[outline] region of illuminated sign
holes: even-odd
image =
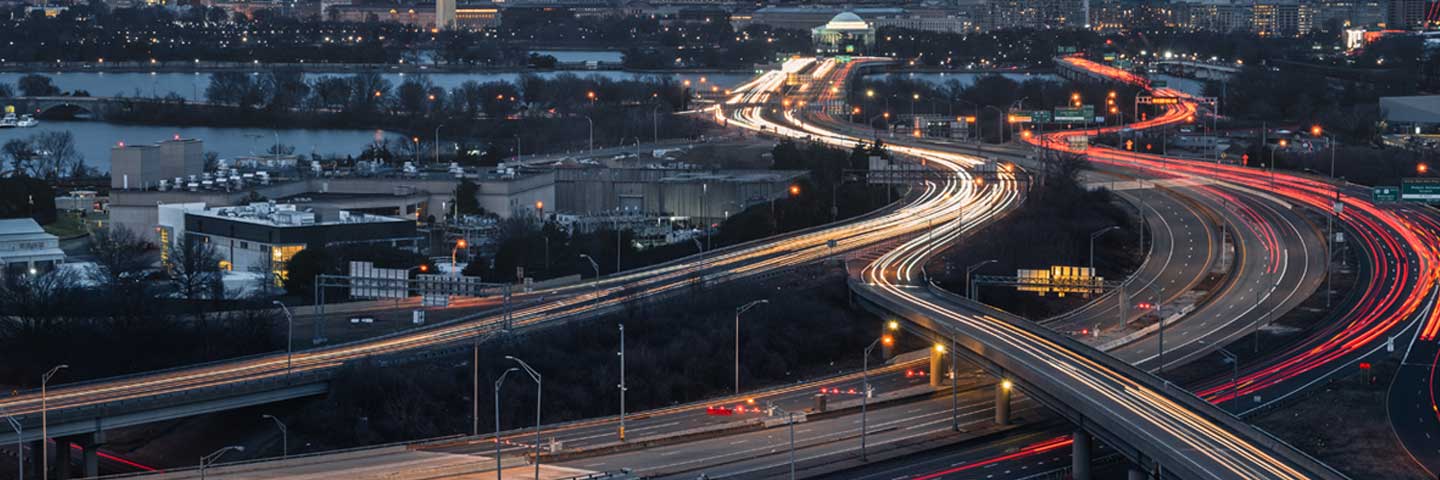
[[[1440,203],[1440,178],[1416,177],[1403,178],[1400,190],[1401,200],[1410,201],[1417,201],[1431,203]]]
[[[1104,278],[1095,276],[1093,268],[1070,266],[1056,266],[1047,269],[1017,269],[1017,291],[1034,292],[1042,296],[1049,292],[1053,292],[1062,298],[1066,293],[1097,294],[1103,290]]]
[[[1137,97],[1137,103],[1145,105],[1175,105],[1180,103],[1180,99],[1177,97],[1158,97],[1142,95]]]

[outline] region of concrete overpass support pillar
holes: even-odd
[[[994,422],[998,425],[1008,425],[1010,422],[1011,404],[1011,392],[1013,388],[1011,381],[1007,380],[1003,380],[996,385],[995,395]]]
[[[945,370],[943,361],[946,353],[946,347],[938,343],[931,348],[929,369],[930,377],[930,385],[933,387],[939,387],[944,384]]]
[[[42,449],[42,440],[31,441],[29,447],[29,454],[27,458],[30,463],[27,467],[26,471],[26,475],[33,479],[44,479],[48,477],[42,473],[44,466],[41,455]]]
[[[99,431],[82,438],[79,443],[82,447],[82,460],[85,477],[95,477],[99,475],[98,468],[98,450],[105,442],[105,435],[103,431]]]
[[[1092,438],[1088,431],[1081,429],[1075,431],[1073,436],[1072,455],[1072,480],[1092,480],[1091,471],[1091,448]]]
[[[71,457],[70,452],[71,442],[69,437],[54,438],[54,465],[56,474],[55,478],[62,480],[69,480],[71,477]]]
[[[1136,465],[1132,465],[1128,471],[1127,480],[1147,480],[1148,475],[1146,473],[1141,467]]]

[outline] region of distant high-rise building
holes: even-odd
[[[435,23],[435,27],[442,30],[455,28],[456,10],[455,0],[436,0]]]
[[[1093,29],[1104,32],[1160,29],[1170,24],[1172,11],[1167,4],[1157,4],[1149,2],[1133,0],[1092,0],[1090,6],[1089,23]]]
[[[1413,30],[1420,29],[1425,26],[1427,10],[1430,2],[1426,0],[1388,0],[1386,11],[1386,28]]]
[[[1342,28],[1372,28],[1386,23],[1386,5],[1383,0],[1323,0],[1313,5],[1313,23],[1316,28],[1326,28],[1329,22],[1334,21]]]
[[[1225,33],[1237,31],[1244,31],[1263,36],[1298,36],[1309,32],[1315,25],[1317,6],[1311,3],[1303,3],[1298,0],[1257,0],[1243,2],[1209,1],[1186,2],[1173,4],[1173,24],[1180,28]]]
[[[1079,27],[1085,24],[1086,0],[997,0],[989,4],[990,27],[995,29],[1014,28],[1032,28],[1037,29]]]

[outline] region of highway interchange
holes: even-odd
[[[1191,471],[1177,461],[1165,467],[1192,478],[1266,477],[1299,478],[1330,471],[1306,472],[1289,458],[1251,445],[1231,427],[1134,382],[1128,374],[1087,360],[1065,345],[923,288],[919,266],[962,236],[998,218],[1023,200],[1017,177],[1001,173],[988,181],[966,173],[984,161],[964,153],[966,145],[946,147],[900,139],[891,141],[893,151],[953,170],[926,183],[905,206],[866,219],[696,256],[656,268],[605,278],[593,295],[588,284],[551,291],[551,302],[518,308],[514,321],[521,326],[591,314],[637,298],[668,294],[695,282],[727,281],[909,236],[866,269],[860,287],[939,321],[937,331],[963,332],[968,339],[992,337],[1007,350],[1076,366],[1053,389],[1090,389],[1081,395],[1130,408],[1145,425],[1109,425],[1164,444],[1188,445],[1206,453],[1189,457]],[[1095,148],[1089,158],[1151,184],[1125,193],[1143,199],[1156,249],[1132,279],[1131,299],[1159,296],[1173,303],[1200,281],[1224,249],[1216,223],[1224,223],[1238,258],[1223,289],[1166,330],[1166,368],[1206,354],[1276,318],[1320,287],[1327,257],[1322,232],[1303,215],[1300,206],[1325,211],[1329,202],[1328,183],[1311,178],[1146,155]],[[1297,391],[1377,350],[1384,341],[1407,330],[1433,345],[1434,236],[1410,224],[1434,224],[1429,211],[1391,211],[1370,205],[1360,188],[1349,186],[1340,220],[1375,265],[1363,294],[1348,311],[1338,312],[1336,326],[1243,375],[1239,397],[1248,399],[1264,392],[1256,409]],[[268,356],[189,369],[53,388],[49,408],[56,410],[285,375],[283,356]],[[714,110],[730,126],[847,146],[857,142],[830,118],[804,118],[804,111],[768,112],[784,76],[772,72],[737,90],[735,107]],[[326,369],[355,358],[459,342],[499,327],[493,314],[375,340],[310,350],[296,355],[295,370]],[[950,398],[940,397],[874,410],[877,445],[949,432]],[[720,439],[767,447],[707,473],[748,476],[785,463],[774,443],[783,429],[770,428]],[[808,421],[811,460],[852,453],[848,442],[822,440],[825,436],[845,438],[857,428],[852,415]],[[661,459],[678,454],[659,448],[566,462],[587,470],[656,465],[656,471],[695,471]],[[1098,303],[1048,323],[1061,333],[1116,322],[1115,302]],[[1156,369],[1156,341],[1147,335],[1113,346],[1111,355],[1150,370]],[[556,428],[568,448],[603,441],[614,428],[607,419]],[[654,430],[692,428],[710,421],[690,408],[646,414]],[[986,423],[986,389],[967,389],[960,419],[969,430]],[[816,389],[810,384],[757,397],[759,403],[804,406]],[[902,389],[917,382],[900,374],[914,362],[885,368],[877,377],[882,389]],[[687,444],[684,458],[717,458],[727,452],[713,440]],[[1035,439],[1037,457],[1054,451],[1053,428],[1006,439]],[[0,401],[0,408],[33,414],[34,395]],[[1199,391],[1203,397],[1219,403],[1232,399],[1228,381]],[[846,68],[821,63],[817,81],[843,81]],[[1188,103],[1151,122],[1177,121],[1195,110]],[[1044,148],[1064,150],[1064,134],[1034,138]],[[845,391],[858,385],[853,375],[830,381]],[[971,447],[968,458],[983,458],[1000,450]],[[1125,397],[1105,393],[1119,383],[1128,386]],[[1188,179],[1156,189],[1154,181]],[[1019,399],[1025,412],[1038,407]],[[1422,374],[1411,382],[1430,381]]]

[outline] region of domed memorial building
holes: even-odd
[[[842,12],[833,17],[827,24],[812,28],[812,39],[818,55],[843,55],[866,54],[873,46],[875,42],[875,28],[853,12]]]

